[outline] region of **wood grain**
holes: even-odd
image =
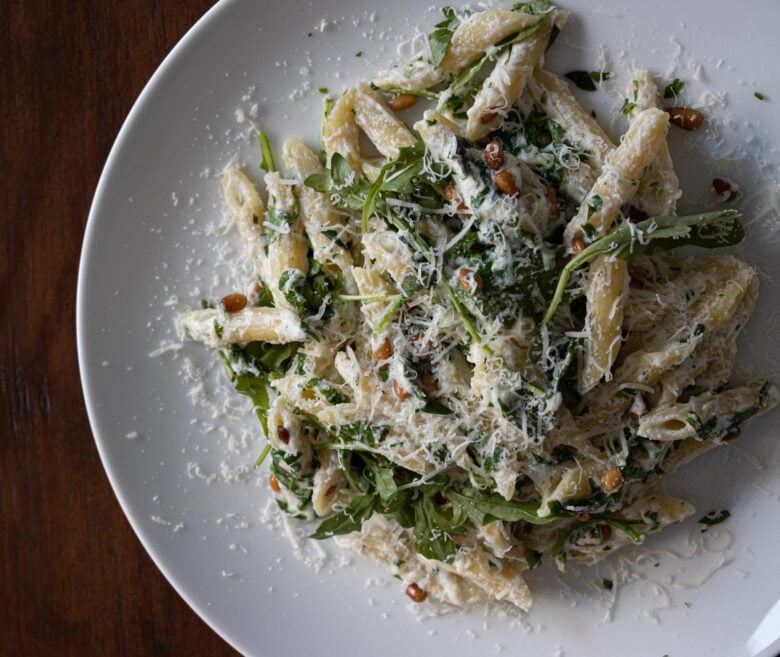
[[[75,342],[75,289],[81,242],[90,201],[108,151],[135,98],[168,51],[211,4],[208,0],[82,0],[78,2],[25,0],[0,2],[0,195],[4,212],[0,245],[0,475],[0,653],[10,656],[117,655],[236,655],[183,602],[156,569],[128,525],[104,475],[88,425],[78,377]]]

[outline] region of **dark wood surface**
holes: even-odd
[[[211,4],[210,0],[1,0],[0,13],[0,206],[3,210],[0,253],[0,555],[0,654],[11,656],[162,655],[215,656],[236,654],[191,611],[156,569],[125,520],[102,469],[86,417],[78,376],[75,339],[75,294],[78,262],[88,209],[101,170],[117,132],[142,87],[170,49]]]

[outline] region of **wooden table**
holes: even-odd
[[[75,329],[75,295],[78,263],[88,210],[101,169],[118,130],[139,92],[168,51],[211,4],[210,0],[3,0],[0,4],[0,201],[3,210],[0,267],[3,288],[0,303],[0,514],[0,653],[10,656],[165,655],[212,656],[236,654],[188,608],[153,565],[125,519],[103,472],[87,421],[77,369]]]

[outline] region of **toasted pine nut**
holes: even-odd
[[[619,468],[613,467],[601,474],[601,486],[604,491],[610,493],[617,491],[621,486],[623,482],[622,476]]]
[[[499,141],[495,139],[488,143],[484,150],[484,156],[485,162],[490,169],[496,170],[502,168],[504,161],[504,153],[502,145]]]
[[[391,97],[387,104],[393,111],[399,111],[407,109],[417,103],[417,96],[410,94],[402,94]]]
[[[447,199],[453,204],[458,203],[457,208],[458,212],[466,214],[466,216],[472,216],[468,212],[468,208],[463,201],[460,195],[457,191],[454,186],[448,186],[445,190],[445,194]]]
[[[704,118],[700,111],[694,109],[679,107],[667,108],[666,110],[670,117],[670,122],[679,127],[688,131],[696,130],[702,125]]]
[[[410,583],[406,588],[405,593],[413,602],[421,603],[426,600],[427,596],[427,592],[422,589],[415,583]]]
[[[271,474],[269,478],[269,484],[272,491],[276,493],[280,492],[281,488],[278,480],[275,474]]]
[[[395,393],[399,400],[404,400],[408,398],[410,394],[398,381],[394,379],[393,382],[393,389]]]
[[[546,197],[550,206],[550,221],[553,222],[557,221],[560,217],[560,208],[556,188],[552,186],[548,186],[546,190]]]
[[[435,394],[438,390],[438,385],[435,378],[431,372],[427,370],[421,373],[420,380],[420,385],[422,389],[426,395],[431,396]]]
[[[458,283],[465,291],[471,294],[482,290],[483,284],[482,278],[476,271],[463,267],[458,270]]]
[[[738,191],[733,188],[731,181],[719,178],[714,178],[712,181],[713,188],[718,195],[726,197],[725,201],[732,202],[738,197]]]
[[[385,338],[385,340],[373,351],[372,358],[375,363],[387,360],[391,357],[393,353],[393,349],[392,344],[389,338]]]
[[[247,304],[247,298],[244,294],[236,292],[225,296],[221,300],[220,304],[223,309],[224,310],[229,313],[235,313],[244,309]]]
[[[579,237],[575,237],[572,241],[571,247],[573,252],[577,254],[583,251],[587,247],[583,239]]]
[[[277,427],[277,434],[281,442],[288,445],[290,439],[290,435],[289,430],[285,427],[281,425]]]
[[[510,196],[515,196],[518,192],[513,176],[509,171],[503,170],[495,174],[494,182],[497,189],[504,194]]]
[[[481,115],[480,120],[481,124],[486,124],[491,122],[498,116],[498,112],[494,110],[488,110]]]

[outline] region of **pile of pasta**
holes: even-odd
[[[542,67],[545,52],[567,15],[543,0],[508,8],[461,14],[448,8],[420,54],[325,102],[320,153],[291,137],[282,144],[280,173],[265,134],[260,134],[267,201],[237,164],[231,164],[221,177],[225,202],[256,273],[247,293],[233,293],[178,316],[181,333],[216,350],[238,391],[251,397],[267,441],[257,465],[270,458],[270,483],[282,511],[303,520],[321,519],[312,534],[317,540],[337,536],[340,543],[374,559],[403,581],[413,601],[430,596],[457,605],[503,599],[527,610],[532,599],[522,574],[550,557],[561,569],[571,562],[592,563],[694,513],[689,502],[652,492],[657,480],[704,452],[736,438],[745,421],[777,405],[779,391],[766,380],[729,388],[737,338],[753,311],[759,287],[755,269],[732,255],[679,255],[676,246],[718,247],[739,242],[743,230],[733,210],[677,218],[676,204],[681,194],[666,142],[669,120],[649,73],[634,71],[623,108],[629,127],[617,145],[576,101],[566,81]],[[418,101],[428,107],[411,127],[401,117],[420,110]]]

